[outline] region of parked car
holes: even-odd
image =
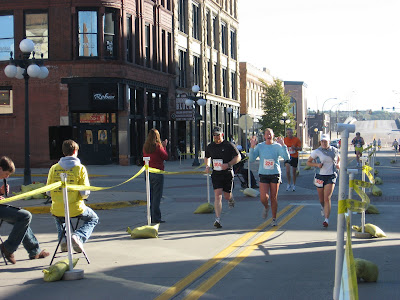
[[[341,139],[335,139],[331,141],[330,144],[330,145],[335,147],[339,149],[340,149],[341,141]]]

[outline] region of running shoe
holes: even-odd
[[[296,186],[294,185],[293,184],[292,189],[293,192],[296,191]]]
[[[291,187],[291,184],[287,184],[287,186],[286,191],[290,191]]]
[[[230,209],[233,208],[234,208],[235,204],[235,200],[233,198],[232,196],[232,198],[228,200],[228,204]]]
[[[262,214],[262,218],[265,219],[267,218],[269,210],[269,205],[268,207],[264,207],[263,213]]]
[[[222,228],[222,226],[220,222],[221,221],[217,221],[217,219],[214,223],[214,228],[215,226],[218,230],[218,228]]]
[[[328,224],[325,220],[323,223],[323,227],[327,228],[328,226]]]
[[[271,224],[272,228],[273,227],[278,225],[276,220],[277,219],[273,218]]]

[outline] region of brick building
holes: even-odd
[[[12,50],[17,58],[21,53],[18,46],[22,39],[29,38],[35,42],[36,58],[43,53],[44,64],[50,70],[47,79],[29,78],[29,101],[31,165],[47,167],[61,156],[60,146],[64,138],[74,138],[80,145],[79,156],[84,164],[98,164],[117,163],[125,165],[141,161],[142,146],[148,130],[155,127],[160,131],[162,138],[168,138],[175,144],[175,136],[168,112],[175,109],[175,68],[173,50],[173,0],[102,1],[98,0],[47,1],[41,0],[31,1],[2,1],[0,12],[0,69],[5,69]],[[9,79],[0,71],[0,138],[3,142],[1,154],[10,156],[16,163],[17,167],[23,167],[24,153],[24,80]]]

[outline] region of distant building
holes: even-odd
[[[310,125],[307,118],[307,85],[302,81],[284,81],[284,85],[285,93],[289,93],[291,98],[290,100],[291,108],[290,112],[294,115],[296,123],[295,130],[296,128],[297,136],[302,141],[303,145],[308,145],[308,140],[309,138],[307,132]]]

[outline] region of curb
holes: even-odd
[[[114,202],[98,203],[87,204],[87,206],[95,210],[107,210],[132,206],[144,206],[148,203],[147,202],[143,200],[134,200],[130,201],[118,201]],[[30,207],[24,207],[22,208],[34,214],[49,214],[50,212],[50,206],[34,206]]]

